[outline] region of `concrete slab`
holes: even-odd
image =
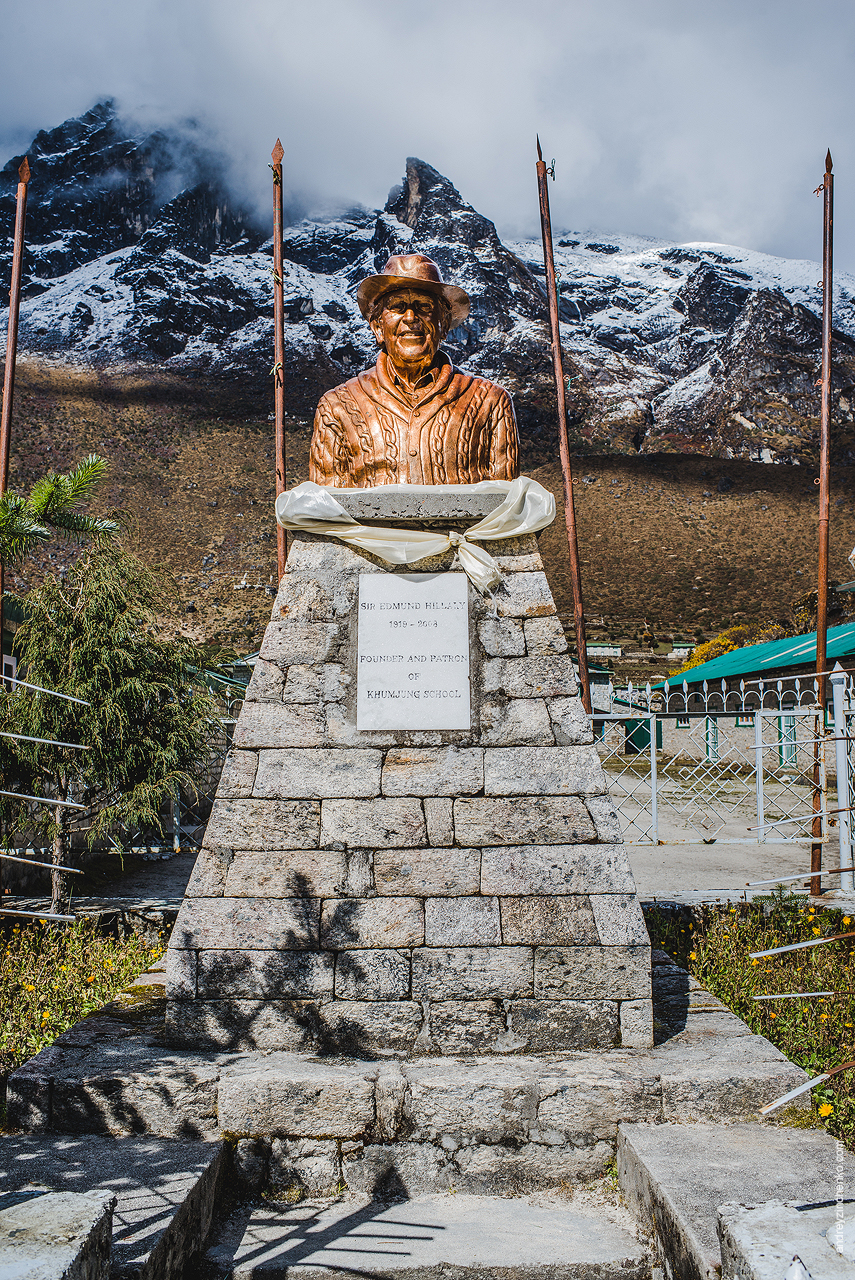
[[[109,1280],[111,1220],[116,1197],[104,1192],[73,1193],[69,1192],[46,1193],[34,1190],[25,1198],[23,1193],[14,1198],[18,1201],[0,1209],[0,1275],[5,1280]]]
[[[308,1202],[295,1206],[269,1204],[235,1213],[206,1257],[217,1275],[232,1280],[325,1279],[345,1275],[401,1277],[411,1280],[456,1276],[501,1276],[503,1280],[645,1280],[652,1275],[647,1251],[608,1208],[580,1209],[557,1197],[498,1198],[445,1194],[383,1205],[366,1197],[342,1196],[331,1202]]]
[[[357,521],[410,522],[442,524],[450,520],[462,519],[467,521],[480,520],[502,503],[505,495],[498,492],[468,492],[463,488],[458,492],[445,487],[441,493],[431,492],[432,486],[410,486],[391,485],[368,489],[353,489],[335,492],[335,500]]]
[[[708,845],[703,843],[669,843],[656,846],[627,844],[627,852],[641,901],[733,901],[741,897],[747,882],[794,874],[810,866],[810,847],[791,844],[729,844],[723,839]],[[746,831],[739,831],[739,837],[746,839]]]
[[[164,1140],[152,1137],[115,1139],[98,1136],[31,1136],[0,1134],[0,1207],[33,1196],[51,1192],[114,1199],[112,1261],[113,1277],[165,1280],[181,1276],[188,1261],[201,1253],[211,1227],[215,1198],[226,1167],[226,1153],[222,1144]]]
[[[791,876],[810,866],[810,846],[795,844],[730,844],[723,838],[709,845],[702,843],[669,843],[656,846],[627,844],[626,849],[642,905],[673,903],[687,906],[752,900],[767,894],[774,885],[749,889],[748,882],[768,880],[776,875]],[[823,877],[823,888],[831,891],[812,898],[806,890],[810,875],[806,872],[804,879],[784,886],[810,903],[851,911],[855,910],[855,896],[839,894],[836,875]],[[827,866],[838,866],[839,862],[830,847],[823,856]],[[745,831],[739,831],[740,838],[745,838]]]
[[[698,1124],[621,1124],[618,1133],[618,1176],[628,1204],[653,1233],[675,1276],[691,1280],[704,1280],[718,1275],[722,1260],[717,1227],[718,1205],[735,1199],[752,1203],[777,1198],[786,1200],[798,1195],[803,1202],[834,1201],[839,1177],[847,1187],[855,1189],[855,1156],[840,1147],[825,1130],[795,1129],[766,1123]]]
[[[13,1074],[8,1083],[7,1112],[11,1124],[32,1131],[212,1139],[234,1133],[262,1142],[262,1164],[274,1143],[338,1142],[335,1159],[343,1185],[360,1193],[399,1177],[411,1195],[430,1194],[454,1184],[459,1191],[482,1195],[519,1194],[598,1177],[614,1152],[619,1122],[730,1121],[755,1118],[757,1109],[807,1078],[763,1037],[756,1036],[675,965],[659,963],[653,971],[659,1044],[655,1049],[460,1058],[436,1056],[398,1063],[393,1055],[359,1062],[294,1053],[212,1053],[165,1049],[158,1035],[163,1009],[157,986],[137,988],[136,1002],[114,1005],[85,1020]],[[298,1149],[292,1178],[312,1191],[317,1152]],[[342,1073],[358,1085],[364,1106],[355,1110],[340,1087]]]
[[[798,1258],[812,1280],[851,1280],[855,1275],[855,1201],[818,1205],[772,1200],[755,1206],[724,1204],[719,1211],[719,1228],[722,1257],[722,1280],[777,1280],[791,1274],[789,1269],[794,1257]]]

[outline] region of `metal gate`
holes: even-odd
[[[603,688],[604,701],[592,714],[594,736],[628,844],[720,843],[730,844],[801,843],[813,840],[814,807],[818,808],[822,844],[839,847],[839,862],[830,850],[826,859],[843,868],[852,867],[855,827],[849,807],[855,791],[855,690],[852,678],[838,666],[828,679],[829,702],[819,707],[817,682],[814,678],[741,682],[738,688],[707,684],[696,686]],[[855,889],[853,871],[840,876],[842,889]],[[814,782],[814,757],[819,759],[818,786]]]
[[[815,707],[796,707],[784,709],[709,715],[666,712],[594,714],[594,737],[628,844],[727,843],[731,844],[794,843],[810,838],[813,817],[815,728],[822,720]],[[819,807],[824,841],[829,839],[828,802],[824,744],[825,734],[821,727]],[[674,736],[677,727],[683,731],[679,743]]]

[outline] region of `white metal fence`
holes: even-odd
[[[818,706],[815,680],[742,682],[737,690],[724,684],[672,690],[609,686],[607,707],[596,708],[592,717],[595,739],[627,842],[640,845],[704,843],[749,844],[822,842],[828,849],[822,860],[828,866],[853,867],[851,797],[855,792],[855,688],[848,674],[839,669],[829,676],[827,706]],[[855,890],[852,870],[840,875],[841,889]],[[817,818],[821,835],[813,834]]]

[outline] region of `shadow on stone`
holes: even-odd
[[[654,1044],[662,1044],[686,1029],[690,1003],[690,975],[671,961],[670,957],[665,956],[667,963],[657,962],[656,957],[665,953],[655,953],[652,974],[652,986],[654,1029]]]
[[[355,899],[341,899],[323,919],[323,936],[320,915],[321,893],[307,874],[294,871],[287,878],[288,897],[281,899],[282,910],[276,923],[275,950],[247,946],[198,949],[198,939],[188,930],[185,937],[174,935],[170,946],[189,958],[195,976],[188,977],[186,998],[179,995],[170,1001],[164,1040],[176,1046],[234,1049],[274,1048],[374,1059],[376,1040],[352,1008],[359,1000],[333,1000],[336,983],[359,992],[367,977],[363,964],[354,952],[359,942],[358,918],[360,903]],[[254,899],[236,900],[235,912],[245,911],[251,928]],[[182,942],[192,945],[182,953]]]

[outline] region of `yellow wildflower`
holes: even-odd
[[[820,928],[818,927],[814,927],[811,932],[815,935],[819,935],[820,933]]]
[[[851,918],[847,916],[843,917],[842,922],[844,926],[848,926],[851,922]]]
[[[824,1118],[828,1117],[833,1112],[833,1105],[829,1103],[824,1103],[818,1107],[818,1114]]]
[[[689,959],[693,961],[697,959],[697,955],[694,951],[689,954]]]

